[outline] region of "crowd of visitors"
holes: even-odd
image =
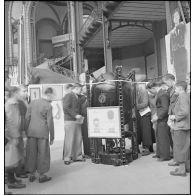
[[[142,101],[137,103],[138,111],[141,105],[144,104],[144,108],[148,110],[141,117],[141,121],[138,116],[138,121],[141,125],[141,130],[137,129],[142,132],[141,135],[143,147],[147,145],[145,143],[151,143],[152,137],[151,131],[150,130],[152,126],[154,133],[155,131],[156,147],[156,154],[152,157],[157,159],[159,161],[168,161],[173,158],[172,162],[168,163],[169,166],[180,166],[174,170],[170,172],[171,175],[178,176],[185,176],[186,172],[190,172],[190,77],[185,81],[175,81],[175,77],[171,74],[166,74],[161,80],[154,82],[149,82],[146,87],[145,92],[148,91],[148,98],[144,93],[142,88]],[[148,146],[147,149],[142,152],[142,156],[150,154],[150,149]],[[144,120],[143,116],[148,116],[148,122],[151,117],[151,125],[146,125],[146,119]],[[147,132],[146,136],[143,131]],[[146,142],[145,139],[149,140]],[[147,108],[148,105],[150,109]],[[140,91],[140,88],[137,89]],[[139,101],[139,98],[136,99]]]
[[[170,172],[171,175],[184,176],[190,169],[190,94],[189,81],[175,81],[175,76],[168,74],[159,81],[149,82],[145,87],[144,85],[137,87],[136,94],[137,114],[137,122],[138,144],[142,144],[143,149],[141,153],[144,157],[154,152],[153,143],[156,142],[156,153],[153,157],[160,161],[167,161],[173,158],[173,160],[167,164],[170,166],[179,166],[175,170]],[[5,172],[6,182],[9,189],[15,188],[24,188],[27,186],[18,178],[28,178],[30,182],[34,182],[38,176],[39,184],[53,179],[45,174],[50,170],[50,146],[54,141],[54,127],[52,115],[52,108],[51,103],[53,96],[53,89],[49,87],[45,90],[42,98],[28,102],[27,95],[27,86],[21,86],[19,87],[13,87],[5,88]],[[63,153],[63,160],[65,165],[69,165],[74,162],[79,161],[83,161],[90,156],[90,142],[88,137],[87,122],[87,109],[88,105],[86,93],[86,88],[78,84],[67,84],[65,90],[65,94],[62,100],[64,115],[64,127],[65,133]]]

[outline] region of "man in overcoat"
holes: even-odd
[[[156,145],[157,149],[156,150],[156,154],[158,158],[158,161],[161,161],[170,160],[170,144],[169,127],[167,124],[168,118],[169,100],[169,96],[167,93],[168,86],[164,83],[164,82],[160,81],[156,83],[157,97],[156,101],[157,117],[157,121],[156,140]]]
[[[142,153],[143,156],[151,154],[149,153],[152,152],[153,152],[153,147],[152,132],[151,115],[151,110],[143,115],[141,117],[141,112],[145,110],[145,109],[149,109],[149,100],[148,93],[145,87],[146,86],[138,86],[137,89],[136,101],[138,113],[138,120],[140,120],[140,128],[138,128],[138,130],[140,129],[140,135],[144,150]],[[139,136],[139,133],[138,134]]]
[[[29,180],[31,182],[32,182],[36,179],[35,174],[36,170],[38,172],[39,176],[39,183],[47,182],[48,181],[52,178],[44,174],[49,171],[50,167],[50,149],[49,144],[52,145],[54,140],[54,126],[53,122],[51,101],[53,97],[53,89],[51,88],[47,88],[44,93],[44,98],[33,100],[30,104],[27,111],[26,118],[27,139],[26,154],[26,170],[30,173]]]

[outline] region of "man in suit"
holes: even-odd
[[[158,161],[161,161],[170,160],[170,145],[169,126],[167,125],[168,117],[169,101],[169,97],[166,90],[168,89],[168,87],[164,82],[160,81],[158,82],[156,82],[157,98],[156,98],[157,120],[156,140],[156,156],[158,157]]]
[[[66,86],[66,94],[63,99],[63,104],[64,118],[65,124],[64,122],[65,128],[65,132],[64,147],[63,156],[64,164],[68,165],[73,161],[84,161],[84,159],[82,155],[82,139],[81,124],[78,123],[78,120],[82,118],[79,111],[79,100],[78,96],[81,92],[81,88],[80,84],[76,84],[73,86],[69,84],[69,85]]]
[[[54,140],[54,127],[52,113],[52,107],[50,103],[53,97],[53,89],[51,88],[47,88],[44,93],[44,97],[41,99],[33,100],[30,104],[27,111],[26,118],[27,139],[26,154],[26,170],[30,173],[29,180],[31,182],[32,182],[36,179],[35,174],[36,170],[38,172],[39,176],[39,183],[47,182],[48,181],[52,178],[44,174],[49,171],[50,167],[50,149],[49,144],[52,145]],[[50,144],[49,141],[49,137],[50,139]]]

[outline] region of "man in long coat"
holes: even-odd
[[[156,140],[156,145],[157,149],[156,150],[156,154],[159,158],[158,157],[158,161],[161,161],[170,160],[170,145],[169,126],[167,125],[168,117],[169,101],[169,97],[165,89],[168,89],[168,86],[164,84],[166,83],[161,82],[157,82],[159,83],[156,83],[157,93],[156,105],[157,111],[157,121]]]
[[[136,101],[138,113],[138,119],[140,122],[140,128],[138,126],[138,131],[140,130],[140,135],[144,150],[142,153],[142,155],[147,155],[151,153],[149,152],[153,152],[153,148],[152,131],[151,117],[151,113],[150,111],[141,116],[141,111],[148,108],[149,104],[149,99],[148,94],[145,88],[141,86],[138,86],[137,88],[137,92]],[[139,132],[138,135],[139,137]]]
[[[53,89],[51,88],[47,88],[44,93],[45,97],[41,99],[33,100],[29,106],[27,112],[26,117],[26,121],[27,137],[28,137],[26,149],[26,169],[30,174],[29,181],[32,182],[36,179],[35,176],[35,172],[37,171],[39,175],[39,183],[46,182],[52,179],[50,177],[44,174],[49,171],[50,167],[50,149],[49,144],[52,145],[54,140],[54,127],[52,113],[52,107],[50,103],[52,99],[53,95]],[[50,139],[50,144],[49,141],[49,137]]]

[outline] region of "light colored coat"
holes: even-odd
[[[173,114],[175,115],[175,121],[173,127],[174,130],[189,130],[190,128],[190,102],[189,95],[187,93],[183,93],[181,94],[180,94],[173,110]]]

